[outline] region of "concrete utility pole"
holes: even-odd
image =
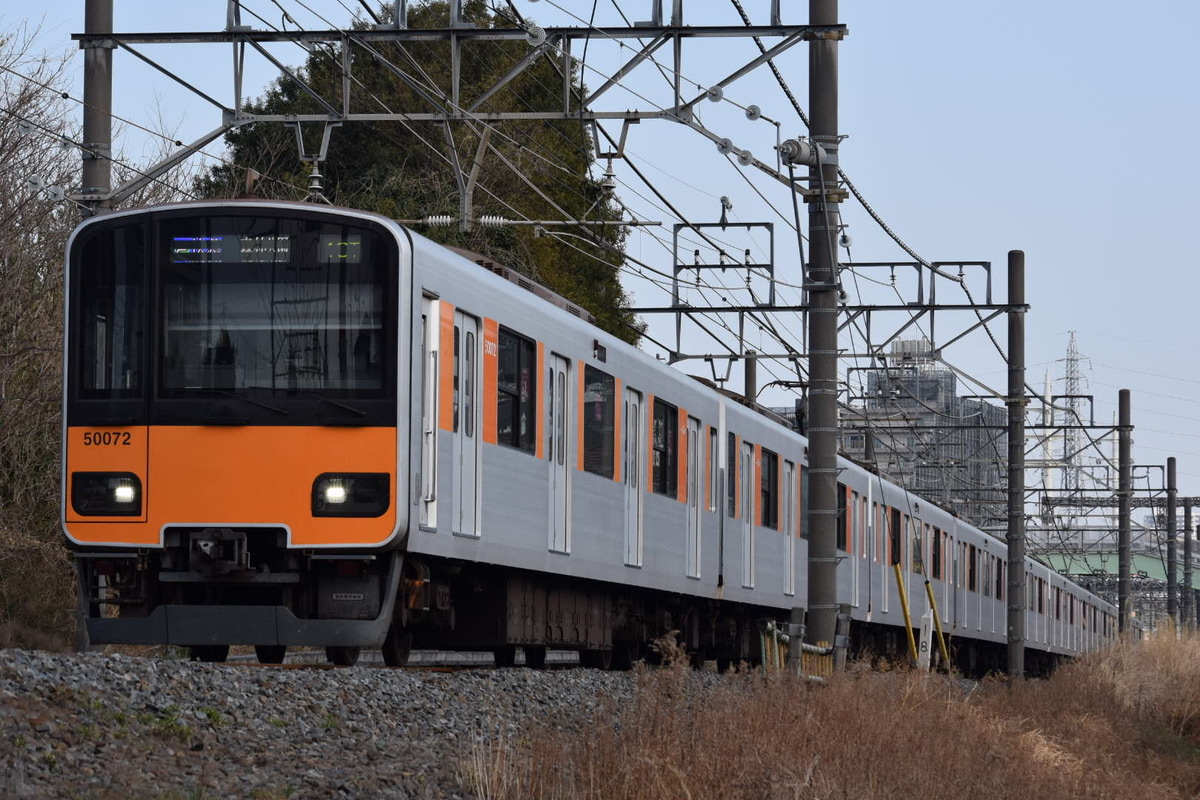
[[[90,216],[112,207],[106,199],[111,190],[112,124],[111,119],[113,42],[106,38],[91,38],[84,41],[83,136],[81,190],[82,202],[88,209],[84,216]],[[92,37],[103,37],[112,33],[113,17],[113,0],[87,0],[85,8],[85,34]]]
[[[1122,388],[1119,392],[1118,430],[1118,589],[1119,633],[1126,637],[1131,635],[1130,579],[1131,575],[1131,524],[1130,520],[1131,498],[1131,405],[1130,390]]]
[[[1008,312],[1008,497],[1007,542],[1008,563],[1007,600],[1007,672],[1010,677],[1024,677],[1025,615],[1025,537],[1026,529],[1024,507],[1025,481],[1025,334],[1025,317],[1024,252],[1011,250],[1008,255],[1008,291],[1010,308]]]
[[[1167,513],[1166,525],[1167,547],[1167,614],[1174,634],[1178,622],[1177,547],[1176,543],[1177,527],[1176,521],[1177,505],[1176,457],[1167,457]]]
[[[810,341],[808,411],[810,509],[808,642],[846,646],[834,641],[838,610],[836,572],[837,565],[836,532],[837,511],[838,353],[838,281],[836,251],[839,217],[837,188],[838,176],[838,38],[814,38],[810,43],[809,74],[810,138],[819,151],[817,164],[811,171],[808,218],[811,241],[809,271],[803,283],[810,297],[809,332]],[[838,17],[838,0],[810,0],[810,25],[835,25]]]

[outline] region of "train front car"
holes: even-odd
[[[384,644],[400,577],[400,546],[407,531],[407,481],[397,481],[398,463],[407,459],[406,398],[409,311],[399,297],[411,280],[411,248],[400,228],[364,214],[283,204],[236,202],[161,207],[96,217],[78,228],[68,249],[62,525],[79,564],[81,606],[92,643],[165,643],[190,646],[201,659],[222,660],[231,644],[255,644],[262,660],[281,660],[287,645],[325,645],[334,661],[352,661],[359,647]]]

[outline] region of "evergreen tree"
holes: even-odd
[[[419,219],[434,215],[460,216],[460,197],[453,157],[469,173],[485,126],[477,121],[455,121],[446,129],[440,122],[349,122],[333,130],[325,163],[321,164],[324,195],[334,204],[372,211],[397,219]],[[617,220],[621,214],[612,197],[587,174],[593,159],[590,135],[580,121],[525,120],[494,122],[473,195],[473,216],[494,215],[514,219],[551,220],[571,219]],[[618,276],[625,229],[614,226],[564,229],[574,236],[539,235],[532,226],[488,227],[476,225],[466,233],[455,227],[431,227],[422,232],[436,241],[472,250],[526,275],[592,312],[601,328],[634,343],[643,329],[627,306]],[[449,43],[432,41],[403,44],[375,42],[370,51],[353,44],[353,79],[349,85],[349,108],[356,113],[409,113],[451,110],[451,64]],[[231,197],[243,192],[245,170],[253,169],[262,175],[255,192],[261,197],[300,200],[308,193],[309,165],[301,163],[293,128],[275,122],[244,125],[226,135],[232,164],[216,166],[197,180],[197,190],[206,197]],[[538,60],[480,107],[476,112],[557,110],[562,104],[562,62],[547,56]],[[463,49],[460,83],[462,98],[479,97],[530,51],[525,41],[477,42]],[[341,48],[332,45],[313,48],[297,75],[335,108],[342,104],[343,78]],[[259,114],[315,114],[326,109],[295,81],[284,75],[245,110]],[[438,0],[409,9],[410,29],[446,28],[449,23],[449,4]],[[464,17],[483,29],[509,23],[492,16],[481,0],[464,3]],[[318,125],[305,127],[306,140],[315,145],[321,132]],[[575,93],[582,91],[578,71],[573,67],[570,79]]]

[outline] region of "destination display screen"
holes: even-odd
[[[297,236],[259,235],[245,235],[232,232],[190,236],[186,235],[172,236],[169,242],[169,262],[176,264],[283,264],[292,263],[294,255],[301,253]],[[361,264],[363,247],[362,236],[358,234],[343,235],[319,234],[313,260],[319,264]]]

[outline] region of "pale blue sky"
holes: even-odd
[[[1023,249],[1027,256],[1029,382],[1040,390],[1045,371],[1060,377],[1069,331],[1076,330],[1099,422],[1111,422],[1119,387],[1133,391],[1136,463],[1161,465],[1169,455],[1178,456],[1181,494],[1200,495],[1200,378],[1193,366],[1195,271],[1192,236],[1200,171],[1194,86],[1200,56],[1193,39],[1200,24],[1200,3],[1145,2],[1131,15],[1129,3],[1015,0],[999,3],[928,0],[908,3],[842,1],[841,16],[851,33],[840,47],[842,166],[890,226],[928,260],[991,260],[997,269],[1000,300],[1007,250]],[[673,123],[655,121],[633,128],[628,145],[639,165],[693,221],[716,221],[722,194],[733,198],[735,219],[779,222],[777,256],[780,272],[795,281],[795,254],[778,216],[749,188],[748,177],[786,217],[791,204],[781,186],[728,163],[707,140]],[[156,129],[161,115],[185,140],[218,125],[216,112],[125,56],[115,63],[116,112]],[[224,26],[224,4],[116,0],[117,31],[216,30]],[[229,46],[145,48],[191,81],[228,99]],[[711,84],[754,55],[752,42],[729,40],[686,47],[683,74],[701,85]],[[786,136],[802,133],[800,122],[765,68],[727,90],[727,100],[760,106]],[[769,161],[776,130],[764,122],[752,124],[729,102],[700,109],[705,124]],[[908,260],[853,201],[844,207],[856,261]],[[946,352],[947,359],[999,390],[1006,384],[1004,369],[986,335],[978,332]],[[42,46],[70,49],[69,34],[83,30],[83,2],[56,2],[29,21],[42,23]],[[576,24],[591,13],[592,2],[516,0],[521,12],[545,24]],[[618,162],[619,195],[642,218],[674,221],[643,198],[651,195]],[[686,24],[740,24],[732,6],[718,0],[686,1]],[[807,106],[806,46],[799,45],[778,61],[802,105]],[[647,66],[629,80],[649,102],[665,105],[664,81]],[[613,45],[595,40],[589,47],[589,85],[617,62]],[[652,240],[631,238],[630,252],[660,269],[670,270],[669,254]],[[349,16],[337,0],[314,0],[307,5],[337,22]],[[662,293],[632,279],[626,282],[644,304],[665,304]],[[627,0],[621,5],[631,19],[649,19],[649,0]],[[305,28],[323,27],[292,0],[280,0]],[[146,140],[131,133],[119,145],[132,159],[141,157]],[[596,23],[619,24],[612,0],[600,0]],[[614,92],[612,108],[651,107],[647,101]],[[805,22],[806,3],[785,3],[785,22]],[[266,0],[246,2],[276,24],[279,8]],[[891,289],[860,284],[865,299],[883,302]],[[747,12],[765,22],[768,0],[746,0]],[[0,26],[8,29],[23,19],[11,9],[0,15]],[[296,47],[275,49],[290,64],[303,58]],[[260,83],[274,73],[259,64],[252,73]],[[939,339],[950,335],[956,323],[939,321]],[[991,326],[999,342],[1006,341],[1003,321]]]

